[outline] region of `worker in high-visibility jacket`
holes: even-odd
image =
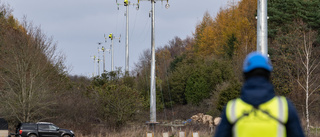
[[[273,68],[268,57],[258,52],[251,52],[246,58],[243,65],[243,70],[245,82],[241,90],[241,94],[240,98],[229,101],[223,111],[222,115],[222,119],[215,132],[215,137],[285,137],[305,137],[301,126],[300,121],[295,108],[289,100],[282,96],[276,96],[272,85],[270,81],[270,75]]]

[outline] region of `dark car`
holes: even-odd
[[[75,137],[73,131],[66,129],[61,129],[53,124],[54,123],[44,122],[40,122],[36,123],[21,123],[17,126],[16,131],[16,137]]]

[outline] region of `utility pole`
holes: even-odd
[[[95,69],[96,56],[95,55],[92,57],[92,56],[90,57],[94,59],[93,60],[93,64],[94,68],[93,71],[94,69],[93,74],[93,78],[95,76],[95,72],[96,68]]]
[[[103,52],[103,73],[106,71],[105,66],[105,49],[103,45],[101,49]]]
[[[150,93],[151,98],[150,103],[150,113],[151,111],[150,118],[150,122],[154,122],[154,123],[158,122],[156,120],[156,88],[155,71],[155,29],[154,31],[155,23],[155,1],[153,0],[151,0],[151,28],[152,26],[151,33],[151,50],[152,54],[151,61],[151,86],[150,90],[151,94]]]
[[[126,6],[126,49],[125,53],[126,51],[126,55],[125,62],[126,62],[125,65],[125,73],[126,75],[129,70],[129,4],[128,0],[125,0],[124,2],[124,6]]]
[[[267,0],[258,0],[257,5],[257,51],[261,52],[263,54],[268,55],[268,38],[267,40],[268,35],[267,18]]]
[[[100,76],[100,59],[99,55],[97,60],[98,66],[98,76]]]
[[[106,49],[104,47],[103,45],[100,50],[98,46],[98,51],[102,51],[103,53],[103,73],[106,71],[105,66],[105,51]],[[98,42],[98,45],[101,45],[102,43],[103,42]]]
[[[114,47],[113,43],[113,39],[119,39],[119,42],[120,44],[121,34],[120,37],[116,38],[111,32],[109,35],[109,37],[111,40],[111,48],[110,46],[111,54],[111,71],[113,71],[114,67],[114,51],[113,48],[114,50],[113,46]],[[107,39],[106,36],[105,39]]]
[[[138,4],[130,3],[130,1],[126,0],[124,0],[124,3],[122,4],[117,2],[117,0],[116,0],[117,6],[118,4],[118,8],[119,10],[119,5],[124,5],[126,8],[126,14],[125,12],[126,20],[126,48],[125,46],[126,51],[124,52],[126,52],[125,59],[125,73],[126,75],[129,71],[129,5],[137,5],[137,10],[139,9],[139,5]]]
[[[156,88],[155,71],[155,2],[156,0],[141,0],[142,1],[151,1],[151,38],[151,58],[151,72],[150,89],[150,124],[154,124],[153,125],[157,123],[156,120]],[[168,4],[168,0],[166,0],[167,1],[167,5],[166,3],[165,7],[168,8],[171,6]],[[165,0],[158,0],[163,2]],[[140,0],[139,0],[138,1],[138,5],[140,1]]]

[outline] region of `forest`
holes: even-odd
[[[93,78],[68,74],[65,64],[65,57],[56,51],[57,45],[51,37],[46,36],[40,28],[26,20],[19,21],[12,16],[10,7],[0,2],[0,116],[9,120],[11,131],[18,122],[29,122],[48,121],[78,131],[89,134],[97,132],[98,127],[113,130],[118,130],[131,125],[142,125],[149,120],[150,86],[150,70],[151,50],[142,51],[139,61],[135,63],[134,69],[129,74],[125,74],[120,68],[110,72],[105,72]],[[215,15],[206,12],[196,26],[192,35],[183,39],[176,36],[166,44],[156,49],[156,67],[157,121],[173,121],[177,119],[185,120],[198,113],[204,113],[215,117],[220,116],[221,112],[228,100],[239,97],[243,81],[242,64],[245,57],[248,53],[256,50],[257,0],[242,0],[237,3],[230,3],[227,7],[223,8]],[[303,126],[307,133],[311,127],[317,127],[320,120],[320,80],[320,35],[318,31],[320,27],[320,0],[268,0],[268,52],[274,68],[271,78],[277,95],[283,95],[290,99],[296,107]]]

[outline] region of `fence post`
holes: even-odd
[[[169,133],[168,132],[164,132],[166,133],[163,133],[163,137],[169,137]]]
[[[181,131],[179,133],[179,137],[185,137],[185,132]]]
[[[154,134],[152,133],[148,133],[147,131],[146,136],[147,137],[154,137]]]
[[[192,135],[192,137],[199,137],[199,136],[198,132],[194,132]]]

